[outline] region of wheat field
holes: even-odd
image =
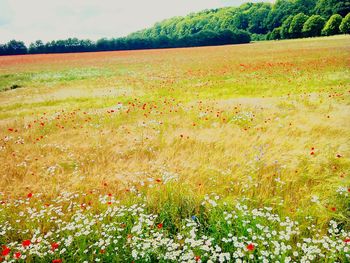
[[[350,256],[350,36],[280,41],[272,41],[230,46],[134,51],[13,56],[0,56],[0,243],[2,247],[0,262],[285,262],[349,262]]]

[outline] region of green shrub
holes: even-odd
[[[341,26],[340,24],[340,29],[341,33],[345,34],[349,34],[350,32],[350,13],[346,15],[342,21]]]
[[[342,16],[338,14],[334,14],[336,15],[332,15],[325,25],[322,31],[322,35],[331,36],[331,35],[335,35],[340,33],[340,29],[339,28],[342,22]]]

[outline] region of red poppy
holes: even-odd
[[[31,192],[27,194],[27,197],[30,198],[34,195],[32,194]]]
[[[350,243],[350,238],[347,238],[343,241],[346,243]]]
[[[60,244],[55,242],[51,244],[51,248],[53,252],[55,250],[60,246],[58,245]]]
[[[161,223],[160,222],[157,226],[158,230],[159,229],[163,228],[163,224]]]
[[[17,259],[19,259],[21,257],[21,253],[19,252],[15,252],[14,254],[14,258]]]
[[[158,178],[157,180],[156,178],[156,182],[160,183],[161,181],[162,180]]]
[[[2,256],[7,256],[10,252],[10,248],[6,247],[8,246],[3,246],[3,249],[1,253]]]
[[[248,251],[253,251],[255,248],[254,244],[251,243],[246,246],[246,247]]]
[[[331,209],[332,211],[336,211],[336,207],[332,207]]]
[[[15,130],[12,128],[8,128],[8,131],[13,132]]]
[[[200,261],[201,257],[199,256],[195,256],[195,260],[196,262]]]
[[[110,201],[106,204],[111,205],[113,203]]]
[[[55,259],[51,261],[53,262],[51,263],[62,263],[62,259]]]
[[[314,155],[315,154],[313,150],[312,152],[311,150],[310,155]]]
[[[29,246],[31,243],[31,241],[29,240],[25,240],[22,242],[22,246],[25,247]]]

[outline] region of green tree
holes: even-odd
[[[350,34],[350,13],[348,14],[344,17],[340,26],[340,31],[344,34]]]
[[[282,28],[283,27],[276,27],[278,28],[274,28],[272,32],[270,34],[268,39],[271,40],[277,40],[282,38],[281,34]]]
[[[5,49],[8,55],[26,54],[27,52],[27,48],[24,43],[25,42],[20,41],[12,40],[5,44]]]
[[[321,34],[321,32],[326,22],[324,18],[319,15],[312,15],[312,16],[308,18],[308,20],[304,23],[303,27],[302,32],[305,36],[311,37],[320,36]]]
[[[282,39],[286,39],[291,38],[291,36],[289,32],[289,30],[291,23],[293,19],[293,16],[289,16],[283,23],[281,29],[281,35]]]
[[[45,47],[44,43],[40,40],[39,40],[35,41],[36,42],[30,44],[29,49],[29,53],[34,54],[44,53],[45,51]]]
[[[342,16],[344,16],[350,12],[350,0],[318,0],[315,9],[315,13],[327,18],[334,14],[339,14]]]
[[[340,29],[339,28],[342,22],[342,16],[338,14],[335,14],[330,17],[322,31],[322,35],[330,36],[331,35],[335,35],[340,33]]]
[[[303,30],[304,23],[308,20],[308,16],[302,13],[298,13],[300,14],[295,15],[292,20],[288,31],[292,38],[298,38],[303,37],[302,28]]]

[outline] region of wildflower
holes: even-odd
[[[347,238],[343,241],[347,244],[350,243],[350,238]]]
[[[161,179],[158,178],[157,177],[156,182],[161,183]]]
[[[62,263],[62,259],[55,259],[51,261],[53,262],[51,263]]]
[[[19,259],[21,257],[21,253],[19,252],[15,252],[14,254],[14,258],[17,259]]]
[[[12,128],[8,128],[8,131],[13,132],[15,130]]]
[[[247,245],[246,248],[248,251],[253,251],[255,248],[254,244],[251,243]]]
[[[10,248],[6,247],[8,246],[3,246],[3,249],[1,255],[3,256],[7,256],[10,252]]]
[[[30,240],[25,240],[22,242],[22,246],[25,247],[30,246],[31,242]]]
[[[163,224],[161,223],[160,222],[157,226],[158,230],[159,229],[163,228]]]
[[[51,247],[52,251],[56,250],[59,246],[59,244],[55,242],[51,244]]]
[[[336,207],[332,207],[331,209],[334,213],[336,211]]]
[[[195,260],[196,262],[200,261],[201,257],[199,256],[195,256]]]
[[[192,218],[192,220],[196,221],[197,217],[194,215],[190,218]]]

